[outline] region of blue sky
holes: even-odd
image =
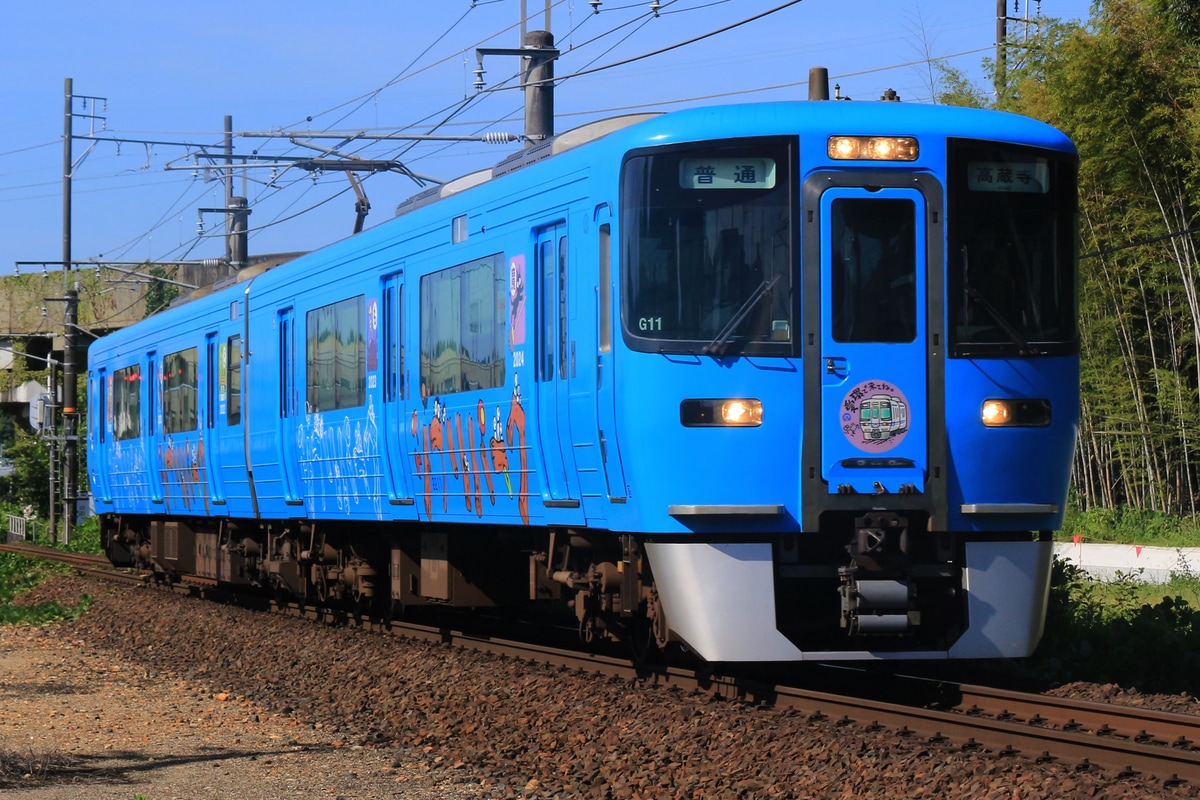
[[[522,97],[517,90],[492,91],[450,115],[474,94],[475,48],[518,46],[520,0],[362,1],[346,6],[302,0],[285,3],[221,0],[192,4],[121,0],[111,3],[66,1],[8,4],[0,34],[0,194],[0,275],[11,274],[17,261],[58,261],[62,254],[63,81],[71,77],[76,96],[104,97],[107,104],[73,110],[105,116],[103,137],[218,145],[227,114],[236,133],[269,131],[472,134],[522,129]],[[809,67],[825,65],[845,96],[873,100],[890,87],[908,102],[929,101],[930,71],[919,63],[927,55],[945,59],[983,84],[982,60],[995,54],[995,0],[664,0],[656,18],[647,0],[603,0],[596,15],[587,0],[552,0],[550,28],[563,55],[554,68],[559,78],[668,47],[787,5],[766,16],[685,47],[560,82],[555,94],[557,132],[612,114],[726,102],[804,98]],[[90,142],[74,140],[72,258],[129,261],[211,258],[225,254],[220,215],[205,215],[204,236],[197,236],[198,209],[224,205],[222,185],[193,174],[195,147]],[[239,169],[234,192],[250,198],[251,254],[314,249],[347,236],[354,222],[354,195],[344,171],[314,177],[300,170]],[[520,145],[352,143],[341,150],[370,158],[401,158],[415,173],[445,180],[500,161]],[[419,186],[399,174],[385,173],[369,177],[363,186],[372,206],[367,226],[380,224]],[[319,154],[287,140],[235,136],[235,153],[289,156]],[[1086,0],[1043,0],[1041,14],[1066,19],[1087,19]],[[517,71],[517,59],[490,55],[484,62],[489,89],[502,84]],[[530,30],[544,29],[546,0],[527,0]],[[90,120],[77,118],[75,136],[88,134]],[[327,148],[337,140],[313,139]]]

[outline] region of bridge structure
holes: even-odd
[[[223,259],[161,265],[155,263],[83,266],[64,273],[61,269],[28,272],[0,278],[0,410],[44,433],[52,432],[61,390],[67,288],[76,287],[78,295],[76,340],[81,348],[76,360],[80,382],[86,378],[86,346],[96,338],[137,322],[160,309],[171,296],[170,305],[186,302],[189,298],[250,277],[298,257],[302,253],[285,253],[252,257],[245,268],[236,272]]]

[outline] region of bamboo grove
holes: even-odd
[[[1200,504],[1200,203],[1200,7],[1191,0],[1102,0],[1086,25],[1044,21],[1033,36],[1006,48],[1004,79],[994,106],[1049,121],[1072,137],[1080,151],[1080,304],[1082,340],[1081,423],[1074,475],[1074,501],[1080,510],[1128,508],[1194,517]],[[979,104],[982,97],[947,70],[942,101]]]

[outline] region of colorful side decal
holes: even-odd
[[[524,254],[517,254],[510,259],[509,268],[509,298],[510,302],[509,331],[509,344],[510,350],[525,343],[525,263]]]
[[[441,398],[434,397],[428,422],[422,422],[421,412],[414,410],[410,427],[415,473],[422,488],[418,493],[422,497],[426,518],[434,518],[434,494],[441,494],[441,513],[450,513],[450,497],[462,497],[466,511],[484,517],[483,488],[485,484],[490,505],[497,505],[493,474],[503,479],[508,498],[516,500],[517,510],[524,524],[529,524],[529,479],[525,413],[522,406],[519,382],[514,381],[514,389],[507,415],[497,405],[491,420],[490,438],[487,431],[488,419],[485,404],[480,399],[474,411],[449,413]],[[520,467],[514,479],[510,469],[510,452],[519,460]],[[451,490],[460,479],[462,492]]]
[[[160,472],[163,488],[163,498],[166,510],[178,512],[190,509],[202,499],[205,514],[209,514],[209,499],[208,478],[204,461],[204,450],[202,438],[191,439],[182,437],[178,440],[169,434],[160,445],[159,458]]]
[[[309,512],[335,510],[345,514],[368,511],[378,519],[383,519],[383,484],[381,468],[382,460],[374,399],[368,398],[366,419],[353,421],[345,414],[339,422],[333,420],[334,414],[311,413],[296,429],[300,468],[306,506]]]

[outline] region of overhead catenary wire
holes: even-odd
[[[391,87],[410,80],[435,64],[454,58],[465,49],[421,67],[416,66],[466,18],[470,9],[454,21],[389,81],[367,93],[314,115],[305,121],[327,116],[342,110],[336,122],[342,122],[356,111]],[[596,64],[617,46],[607,46],[602,53],[590,57],[581,68],[555,78],[556,83],[634,63],[673,50],[679,49],[797,4],[803,0],[792,0],[744,19],[664,47],[610,63]],[[415,129],[438,130],[451,125],[484,128],[493,123],[475,123],[463,121],[463,116],[473,108],[481,107],[482,97],[472,96],[399,128],[385,128],[402,131]],[[247,231],[253,236],[268,228],[277,226],[346,194],[350,187],[341,187],[331,194],[301,208],[297,204],[317,190],[314,184],[310,185],[282,209],[273,209],[269,218],[255,218],[257,223]],[[626,33],[618,44],[627,41],[654,17],[641,11],[634,20],[626,20],[573,48],[569,53],[580,54],[592,49],[619,31],[635,26],[635,30]],[[310,176],[305,175],[290,180],[278,175],[271,184],[261,184],[254,194],[255,207],[260,208],[283,193],[293,192],[297,180],[308,180]],[[398,147],[388,148],[387,152],[414,158],[416,163],[422,159],[439,157],[453,150],[447,145],[423,147],[415,142]],[[157,220],[137,237],[121,244],[120,248],[135,248],[172,220],[179,203],[178,197]],[[728,96],[733,92],[674,98],[659,102],[622,106],[623,109],[680,104]],[[729,2],[724,0],[680,8],[682,0],[672,0],[663,4],[659,14],[682,14]],[[735,93],[740,95],[786,88],[805,82],[797,81],[743,90]],[[374,146],[367,142],[358,142],[342,149],[348,153],[365,153]],[[610,108],[568,112],[559,116],[579,116],[609,113]],[[623,9],[644,9],[646,4],[639,2],[605,9],[606,14]],[[186,244],[172,247],[173,252],[185,246],[189,252],[203,242],[204,238],[196,237]],[[515,89],[513,77],[495,87],[495,91]],[[594,24],[593,15],[589,14],[570,32],[575,33],[585,24]],[[207,146],[210,155],[220,157],[216,142]],[[879,68],[852,73],[859,74],[887,69]],[[566,0],[559,0],[553,7],[559,7]],[[500,120],[510,118],[506,113]],[[328,131],[330,126],[320,126]]]

